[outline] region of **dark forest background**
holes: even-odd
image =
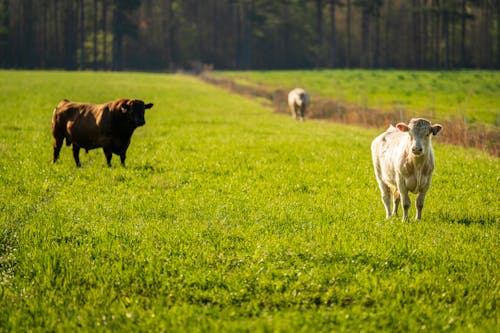
[[[425,69],[478,68],[500,68],[500,0],[0,0],[0,68],[43,68],[114,70],[130,69],[152,70],[200,69],[206,66],[222,69],[364,68],[402,68]]]

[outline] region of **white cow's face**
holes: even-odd
[[[301,93],[298,95],[298,99],[297,97],[296,102],[298,106],[302,106],[304,103],[305,98],[305,94],[304,93]]]
[[[431,123],[424,119],[412,119],[408,125],[400,123],[395,126],[402,132],[407,132],[410,138],[410,145],[412,154],[418,156],[427,154],[431,147],[431,136],[435,135],[441,130],[442,126],[438,124],[432,126]]]

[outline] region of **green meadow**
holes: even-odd
[[[305,88],[313,95],[331,98],[341,102],[383,111],[401,110],[409,118],[416,115],[441,120],[460,119],[470,123],[479,122],[500,126],[500,71],[478,71],[474,70],[446,71],[367,70],[298,70],[296,71],[277,71],[215,72],[214,75],[233,79],[240,84],[266,86],[273,88],[291,89],[298,86]]]
[[[380,131],[319,121],[294,122],[288,115],[278,114],[255,101],[206,84],[192,76],[164,74],[20,71],[0,71],[0,310],[0,331],[5,332],[208,332],[289,332],[376,331],[415,332],[463,331],[492,332],[498,329],[500,234],[500,160],[479,151],[440,144],[439,136],[434,138],[436,168],[421,220],[404,223],[397,217],[386,220],[371,163],[370,142]],[[63,146],[59,162],[52,164],[51,114],[60,99],[101,103],[123,97],[138,98],[155,104],[146,114],[146,125],[136,130],[127,154],[127,167],[122,167],[116,155],[109,169],[101,149],[81,153],[82,168],[75,167],[70,147]]]

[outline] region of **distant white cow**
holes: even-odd
[[[371,146],[372,156],[376,177],[381,193],[386,212],[386,217],[391,216],[390,206],[391,192],[394,202],[393,214],[397,214],[399,204],[401,199],[404,212],[403,221],[409,220],[408,211],[411,204],[408,192],[417,193],[416,204],[416,219],[421,219],[422,211],[427,190],[429,189],[434,166],[434,156],[431,143],[431,134],[436,135],[443,127],[438,124],[433,125],[428,121],[420,118],[411,120],[408,125],[399,122],[395,127],[391,125],[386,131],[373,140]]]
[[[310,102],[310,97],[304,89],[300,88],[295,88],[289,92],[288,97],[288,104],[291,112],[294,119],[303,121],[306,110]]]

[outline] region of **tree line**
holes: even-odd
[[[402,68],[425,69],[478,68],[500,68],[500,0],[216,0],[0,0],[0,68],[46,68],[110,70],[134,69],[139,70],[199,69],[206,65],[218,69],[284,69],[307,68]]]

